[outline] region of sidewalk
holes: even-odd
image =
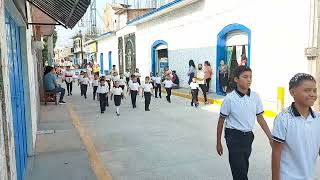
[[[266,117],[273,118],[275,117],[277,113],[275,104],[269,102],[263,101],[263,104],[265,108],[265,111],[264,116]],[[218,95],[214,93],[209,93],[208,96],[208,100],[209,104],[221,105],[223,101],[224,97],[225,96]],[[181,88],[177,89],[173,89],[172,92],[173,95],[186,98],[189,99],[191,99],[191,94],[189,89],[187,88]],[[204,102],[204,100],[203,95],[201,91],[199,91],[199,102]],[[162,92],[165,92],[165,90],[162,90]]]
[[[49,103],[47,106],[41,106],[41,110],[40,121],[38,125],[38,132],[36,146],[36,156],[28,158],[28,163],[25,175],[25,180],[94,180],[96,177],[89,164],[88,155],[77,131],[72,124],[66,105],[54,105]]]

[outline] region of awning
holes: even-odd
[[[90,4],[90,0],[37,0],[26,0],[30,3],[36,7],[63,26],[67,28],[73,28],[86,12]]]

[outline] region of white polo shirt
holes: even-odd
[[[165,88],[172,88],[173,84],[174,83],[170,80],[165,80],[163,83]]]
[[[292,105],[276,116],[272,133],[273,140],[282,143],[281,157],[280,164],[280,180],[315,180],[315,168],[320,146],[320,117],[318,113],[313,112],[310,107],[310,115],[306,119],[302,117],[293,104]]]
[[[120,86],[125,86],[126,85],[126,81],[122,78],[121,77],[118,81]]]
[[[122,88],[118,87],[114,87],[112,90],[112,94],[115,95],[121,95],[123,92]]]
[[[161,84],[161,77],[154,77],[154,82],[157,84]]]
[[[224,117],[225,119],[225,126],[226,128],[239,130],[243,132],[248,132],[253,130],[257,117],[256,116],[261,114],[264,112],[262,103],[260,98],[258,94],[254,92],[249,89],[248,93],[244,94],[240,92],[237,90],[235,90],[230,93],[225,97],[220,110],[220,116]]]
[[[151,92],[151,90],[153,87],[154,86],[150,83],[148,83],[141,86],[143,88],[144,92]]]
[[[90,82],[89,78],[87,77],[83,77],[81,83],[85,85],[88,85]]]
[[[191,82],[190,85],[189,85],[192,90],[198,89],[199,88],[199,84],[197,83]]]
[[[137,91],[138,91],[140,86],[138,82],[131,82],[133,83],[129,84],[130,90]]]
[[[95,80],[95,78],[92,82],[93,86],[99,86],[99,80]]]
[[[129,78],[131,74],[130,72],[125,72],[124,75],[126,78]]]
[[[120,76],[118,75],[116,76],[112,76],[112,80],[113,82],[118,81],[120,80]]]
[[[100,84],[97,89],[97,93],[101,93],[102,94],[110,92],[109,91],[109,87],[107,83],[106,83],[103,85]]]

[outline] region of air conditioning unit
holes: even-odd
[[[317,53],[318,49],[315,47],[308,47],[310,48],[305,48],[305,56],[309,58],[316,57],[318,56],[318,51]]]

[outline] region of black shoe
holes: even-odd
[[[196,109],[199,105],[198,103],[195,103],[195,104]]]
[[[72,96],[72,93],[69,94]]]
[[[158,98],[156,95],[155,98]]]
[[[101,111],[101,114],[105,113],[103,112],[105,111]]]
[[[120,113],[117,113],[117,116],[120,116]]]
[[[59,100],[59,104],[66,104],[66,102],[65,102],[61,100],[60,102]]]
[[[85,96],[85,99],[87,99],[87,96]]]
[[[191,102],[191,106],[194,106],[193,102]]]
[[[70,96],[70,94],[69,92],[67,96]]]

